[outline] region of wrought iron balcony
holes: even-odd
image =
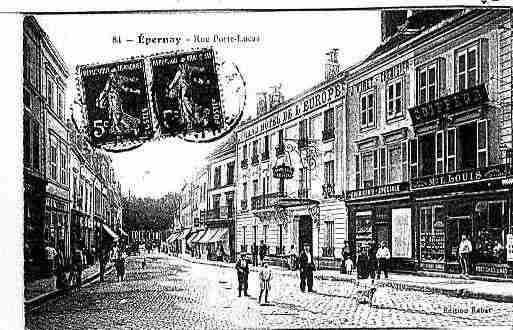
[[[510,173],[510,166],[507,164],[499,164],[480,168],[461,170],[447,173],[425,176],[411,179],[411,189],[419,189],[431,187],[435,187],[458,184],[464,184],[473,182],[505,178],[508,173]]]
[[[322,131],[322,141],[327,141],[333,139],[334,139],[335,135],[334,132],[334,128],[332,127],[330,128],[328,128]]]
[[[277,200],[286,196],[281,192],[273,192],[275,193],[271,193],[263,195],[256,196],[251,198],[251,208],[254,210],[263,209],[271,207],[273,207]]]
[[[244,169],[248,168],[248,159],[243,159],[241,162],[241,168]]]
[[[253,154],[255,155],[252,155],[251,160],[251,164],[253,165],[257,165],[259,163],[259,159],[257,154]]]
[[[269,151],[266,151],[261,154],[261,158],[262,162],[265,161],[269,160],[270,156],[269,155]]]
[[[285,254],[285,250],[284,246],[276,246],[276,251],[275,249],[276,253],[274,254],[279,255],[283,255]]]
[[[330,198],[334,196],[335,194],[334,184],[325,184],[322,186],[323,192],[323,197],[326,198]]]
[[[211,209],[201,212],[205,212],[205,217],[207,221],[210,220],[216,220],[229,219],[233,218],[233,207],[227,206],[228,205],[224,205],[217,208]]]
[[[354,199],[383,195],[392,195],[398,193],[405,192],[409,192],[409,187],[408,182],[401,182],[399,183],[395,183],[384,185],[367,187],[355,190],[348,191],[345,198],[349,200]]]
[[[310,190],[306,189],[303,188],[298,190],[298,198],[308,198],[309,192],[309,191]]]
[[[334,257],[335,255],[335,247],[331,246],[332,247],[328,246],[329,247],[322,247],[322,257]]]
[[[241,208],[243,211],[247,210],[247,200],[241,200]]]
[[[275,148],[276,152],[276,156],[278,157],[285,154],[285,146],[282,142],[281,144],[278,144]]]

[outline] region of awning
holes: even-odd
[[[130,236],[125,232],[125,231],[120,228],[119,230],[121,235],[125,236],[126,237]]]
[[[185,239],[188,234],[190,233],[191,229],[184,229],[181,233],[177,238],[179,240]]]
[[[110,236],[111,236],[114,241],[117,241],[119,239],[118,235],[107,226],[108,225],[102,224],[102,226],[105,232]]]
[[[177,237],[181,234],[179,233],[172,233],[166,240],[167,243],[173,243],[171,242],[176,241]]]
[[[204,236],[207,231],[206,230],[202,230],[198,232],[195,237],[190,240],[191,243],[196,243]]]
[[[228,228],[219,228],[214,236],[212,237],[211,242],[216,242],[223,241],[227,240],[228,230]]]
[[[193,239],[195,239],[200,232],[193,232],[186,241],[187,244],[190,244],[191,243]]]
[[[212,238],[214,237],[217,232],[217,229],[208,228],[204,236],[197,242],[200,243],[210,243]]]

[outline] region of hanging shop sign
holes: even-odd
[[[392,257],[401,258],[411,258],[412,247],[411,216],[411,208],[401,208],[399,209],[392,209]]]
[[[293,167],[283,164],[281,164],[274,167],[273,168],[273,177],[279,179],[290,179],[293,177],[294,169]]]
[[[452,173],[447,173],[425,177],[411,179],[411,189],[420,189],[429,187],[453,184],[459,184],[478,181],[482,180],[495,179],[499,178],[505,175],[505,168],[503,164],[499,164],[485,168],[472,169],[460,171]]]

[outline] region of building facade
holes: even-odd
[[[343,144],[342,135],[345,106],[344,75],[338,72],[338,53],[334,50],[328,54],[325,81],[289,100],[285,101],[278,88],[258,96],[257,117],[246,122],[237,129],[237,143],[236,244],[237,252],[253,252],[262,241],[267,245],[269,258],[282,262],[293,249],[297,252],[306,245],[312,246],[315,259],[333,265],[336,256],[340,256],[346,240],[346,211],[344,202],[340,198],[344,178],[342,164]]]
[[[383,37],[384,42],[364,61],[349,70],[348,103],[347,173],[348,181],[346,200],[349,211],[349,237],[355,253],[383,240],[391,250],[393,268],[427,271],[459,272],[458,247],[463,234],[473,243],[472,262],[475,274],[501,276],[511,275],[506,254],[507,237],[511,232],[510,188],[504,183],[509,171],[507,150],[511,148],[511,12],[498,10],[432,10],[397,13],[393,16],[383,15],[383,31],[393,33]]]

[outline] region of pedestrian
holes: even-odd
[[[76,247],[73,252],[72,259],[72,279],[73,277],[75,283],[75,287],[80,290],[82,283],[82,275],[84,258],[82,250],[78,247]]]
[[[268,266],[268,262],[264,262],[263,265],[263,269],[259,271],[260,285],[259,304],[261,304],[262,296],[264,294],[265,301],[264,299],[265,304],[268,304],[268,294],[271,288],[271,283],[270,283],[272,276],[271,270]]]
[[[237,272],[238,286],[238,296],[241,297],[241,293],[244,292],[244,296],[249,296],[247,291],[248,289],[249,264],[245,253],[241,253],[235,267]]]
[[[289,259],[289,267],[292,271],[296,270],[297,256],[297,252],[294,245],[291,245]]]
[[[49,276],[53,276],[54,274],[55,262],[55,258],[57,254],[57,253],[56,249],[47,242],[46,244],[45,251],[47,274]]]
[[[353,262],[349,255],[347,257],[344,262],[345,268],[345,273],[349,275],[352,275],[353,267]]]
[[[313,292],[313,271],[315,270],[315,266],[312,254],[310,245],[305,245],[301,254],[299,258],[300,284],[300,288],[303,293],[306,285],[308,288],[308,292]]]
[[[122,281],[124,280],[125,272],[125,264],[126,258],[127,256],[125,251],[121,249],[118,249],[118,254],[115,261],[115,265],[117,274],[117,282]]]
[[[378,264],[377,278],[379,281],[381,273],[383,270],[386,279],[388,279],[388,265],[390,258],[390,252],[387,246],[386,245],[385,241],[381,241],[380,246],[376,253],[376,256]]]
[[[261,264],[263,263],[264,259],[267,254],[267,246],[263,240],[261,240],[260,243],[259,251],[260,263]]]
[[[357,278],[358,280],[362,279],[367,279],[369,276],[369,262],[368,253],[367,249],[363,248],[357,256],[356,264]]]
[[[251,250],[252,254],[252,262],[253,266],[258,266],[258,247],[255,240],[255,242],[253,242]]]
[[[104,279],[107,263],[108,265],[110,255],[109,251],[107,248],[103,248],[100,252],[100,282],[104,282],[105,278]]]
[[[371,279],[371,284],[375,284],[374,283],[376,277],[376,273],[378,268],[378,261],[376,255],[376,245],[373,243],[370,247],[368,251],[368,266],[369,276]]]
[[[60,252],[59,250],[55,258],[55,262],[56,288],[59,289],[64,289],[66,286],[66,278],[64,268],[64,257],[63,255],[62,250]]]
[[[459,255],[459,260],[461,269],[463,276],[467,277],[469,273],[470,261],[470,254],[472,251],[472,245],[470,241],[467,237],[466,235],[462,235],[461,238],[461,242],[460,242],[458,251]]]

